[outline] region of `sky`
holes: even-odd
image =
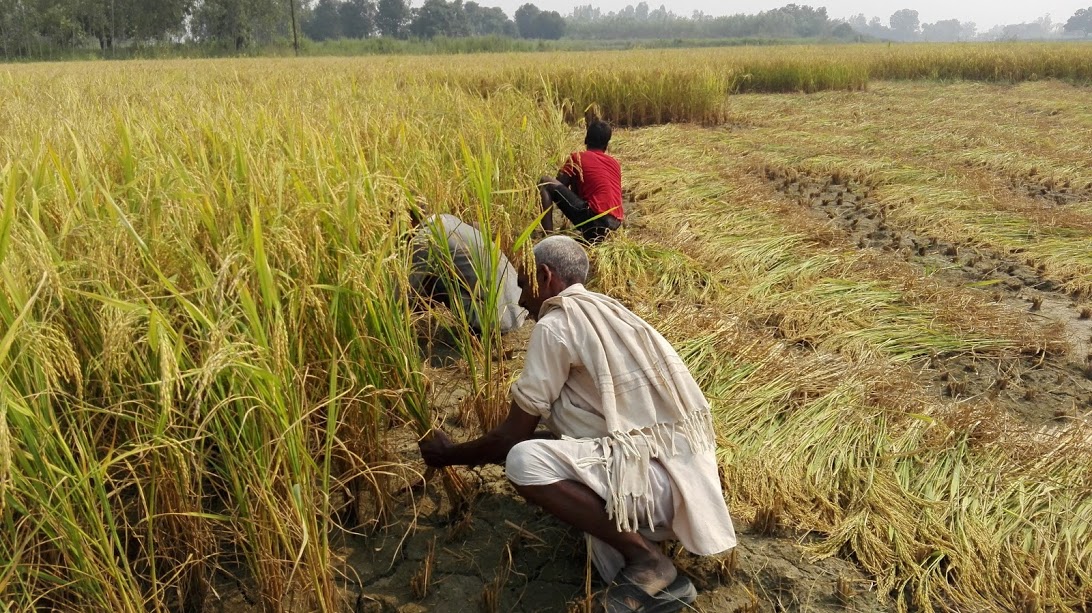
[[[846,18],[863,12],[867,17],[879,16],[886,26],[889,15],[900,9],[909,8],[917,10],[922,24],[953,18],[963,21],[974,21],[981,32],[994,26],[1034,21],[1048,12],[1054,21],[1063,23],[1080,8],[1088,7],[1092,0],[1044,0],[1023,2],[978,0],[962,1],[936,0],[795,0],[796,5],[825,6],[831,19]],[[754,13],[783,6],[794,0],[769,1],[765,0],[722,1],[710,0],[646,0],[651,8],[656,9],[661,3],[676,14],[689,15],[696,9],[711,15]],[[599,7],[603,12],[616,11],[631,3],[635,5],[641,0],[478,0],[479,4],[487,6],[500,6],[510,17],[519,6],[529,1],[544,10],[555,10],[563,14],[569,14],[574,6],[588,4]]]

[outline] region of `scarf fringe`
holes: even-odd
[[[600,440],[602,459],[606,469],[610,499],[606,501],[607,516],[614,520],[618,530],[628,532],[635,531],[643,525],[651,528],[654,524],[655,507],[649,475],[652,460],[672,458],[683,452],[697,454],[715,450],[715,438],[711,413],[706,409],[689,412],[683,420],[627,432],[617,432]],[[680,436],[686,443],[685,449],[680,449]]]

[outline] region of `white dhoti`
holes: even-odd
[[[600,443],[595,440],[581,439],[539,440],[523,441],[512,448],[506,459],[506,474],[513,483],[522,486],[543,486],[567,480],[583,483],[606,501],[610,496],[609,476]],[[640,526],[638,532],[655,543],[676,537],[669,527],[673,519],[674,510],[672,484],[670,477],[660,462],[652,460],[648,477],[651,486],[654,505],[653,526]],[[591,535],[587,535],[593,562],[604,581],[610,583],[624,566],[624,558],[619,551]]]

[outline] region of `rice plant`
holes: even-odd
[[[456,90],[414,86],[408,104],[389,104],[399,88],[394,76],[369,75],[361,88],[350,63],[324,67],[340,78],[299,66],[282,71],[247,62],[224,62],[210,74],[183,63],[145,64],[60,74],[38,112],[15,117],[3,142],[2,290],[3,336],[3,568],[3,598],[21,610],[44,606],[69,610],[169,610],[200,607],[213,589],[213,568],[237,568],[264,610],[334,610],[340,606],[329,539],[334,530],[381,526],[388,513],[392,459],[383,441],[390,428],[409,422],[424,436],[434,425],[416,332],[405,293],[404,214],[415,192],[456,211],[488,216],[493,236],[518,236],[532,219],[533,202],[521,202],[522,182],[562,155],[557,112],[540,112],[523,94],[508,92],[494,106]],[[31,77],[20,74],[12,90],[16,106],[43,94]],[[467,147],[448,146],[452,134]],[[473,367],[493,362],[477,355]],[[57,118],[78,122],[78,131]]]
[[[758,170],[772,168],[850,178],[874,190],[887,215],[916,229],[1006,251],[1072,291],[1089,291],[1088,210],[1045,211],[1035,199],[1007,196],[1000,180],[1088,183],[1087,136],[1064,123],[1088,104],[1059,82],[1013,88],[1012,96],[981,96],[985,84],[942,87],[943,105],[924,85],[876,83],[876,79],[968,79],[1013,82],[1050,77],[1087,84],[1089,45],[849,47],[505,56],[500,67],[482,65],[481,57],[340,59],[44,65],[0,68],[0,397],[0,597],[12,610],[197,610],[211,600],[226,571],[267,611],[340,609],[339,562],[329,543],[338,532],[380,529],[394,512],[392,494],[418,466],[401,466],[387,438],[401,427],[425,437],[440,421],[430,405],[417,322],[408,297],[407,211],[417,197],[478,224],[489,247],[475,264],[486,289],[501,253],[519,263],[539,211],[531,180],[555,168],[580,138],[564,125],[592,103],[618,125],[731,123],[733,129],[690,126],[627,132],[616,141],[638,209],[633,225],[595,249],[599,287],[619,296],[675,340],[716,405],[722,459],[734,513],[822,534],[815,555],[851,554],[903,608],[1077,609],[1089,600],[1087,433],[1080,425],[1029,433],[986,404],[939,400],[923,391],[913,372],[937,354],[987,356],[1058,351],[1052,331],[1007,314],[973,288],[945,288],[915,270],[854,252],[780,200]],[[495,423],[511,367],[498,349],[494,291],[478,292],[480,337],[468,333],[475,314],[455,307],[452,319],[482,428]],[[813,96],[728,96],[763,91],[814,92]],[[460,495],[457,475],[444,475],[453,499]],[[1017,115],[1027,122],[981,121]]]

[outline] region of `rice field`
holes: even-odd
[[[873,587],[853,596],[839,583],[827,600],[855,610],[1084,611],[1092,599],[1092,319],[1092,45],[1076,44],[743,49],[402,58],[134,62],[0,66],[0,592],[5,611],[351,611],[384,593],[435,611],[451,605],[461,530],[488,506],[523,508],[495,477],[458,470],[433,478],[413,455],[415,438],[442,424],[470,436],[497,420],[520,356],[488,321],[481,338],[465,333],[466,312],[414,312],[407,291],[409,208],[416,203],[474,220],[514,262],[524,259],[538,204],[531,180],[554,169],[583,138],[576,120],[591,103],[618,126],[611,151],[622,161],[628,227],[594,250],[594,288],[618,297],[673,341],[714,403],[725,493],[746,540],[795,540],[809,560],[838,559],[860,571]],[[512,540],[477,546],[500,565],[472,584],[483,610],[535,610],[580,597],[584,577],[566,577],[560,590],[520,566],[537,537],[516,524]],[[758,590],[744,565],[725,562],[707,584],[750,595],[736,607],[703,595],[700,610],[768,610],[787,596]],[[429,529],[422,479],[436,484],[460,520]],[[400,553],[369,577],[354,561],[392,540]],[[428,362],[439,329],[449,336],[453,364],[439,371]]]

